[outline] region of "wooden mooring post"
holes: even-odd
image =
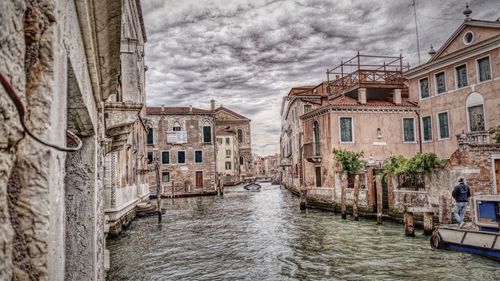
[[[425,212],[424,215],[423,219],[424,221],[424,235],[432,235],[433,229],[433,215],[435,215],[431,212]]]
[[[358,215],[359,194],[359,175],[355,175],[354,180],[354,191],[353,210],[353,218],[356,222],[357,221],[359,220]]]
[[[414,219],[413,213],[411,212],[406,212],[405,210],[404,216],[405,234],[407,236],[411,236],[411,237],[415,236]]]
[[[379,175],[377,175],[376,178],[376,195],[377,215],[377,224],[382,224],[383,206],[382,195],[383,197],[382,186],[382,177]]]
[[[161,208],[161,197],[162,193],[161,188],[160,171],[160,167],[159,162],[157,159],[155,162],[156,186],[157,184],[157,203],[158,219],[158,223],[161,223],[162,219]]]
[[[307,188],[304,186],[305,187],[301,188],[300,199],[300,210],[305,210],[307,207]]]
[[[346,173],[345,172],[342,176],[341,185],[341,218],[346,220],[347,216],[346,196],[348,182],[348,178]]]

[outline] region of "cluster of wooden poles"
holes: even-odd
[[[423,227],[425,235],[431,235],[434,228],[433,220],[434,216],[434,211],[430,209],[426,208],[412,207],[408,200],[409,200],[408,196],[405,196],[404,203],[404,210],[403,217],[405,232],[405,236],[415,236],[415,228],[414,215],[417,213],[423,213]],[[382,224],[383,220],[383,203],[382,199],[383,195],[382,176],[377,175],[375,179],[376,195],[376,216],[377,224]],[[353,185],[354,194],[353,195],[352,216],[353,220],[358,221],[359,217],[358,211],[359,207],[359,198],[360,182],[359,175],[355,175]],[[341,215],[342,219],[347,219],[347,202],[346,198],[348,182],[347,174],[343,174],[341,182]],[[441,215],[444,223],[451,223],[450,211],[449,208],[450,204],[449,199],[445,196],[441,196],[441,200],[440,205],[444,207]],[[307,208],[307,189],[303,189],[300,195],[300,209],[303,210]]]

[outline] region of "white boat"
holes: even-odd
[[[495,259],[500,261],[500,195],[483,195],[474,197],[474,218],[473,223],[469,223],[460,228],[456,224],[439,226],[434,232],[430,241],[433,248],[453,250],[467,252],[484,256]]]
[[[257,191],[260,190],[261,186],[260,184],[253,182],[252,183],[246,184],[244,187],[244,189],[253,191]]]

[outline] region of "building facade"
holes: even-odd
[[[486,143],[490,134],[486,132],[489,128],[500,125],[500,115],[499,111],[500,101],[500,40],[500,21],[473,20],[468,16],[462,24],[452,35],[437,52],[431,52],[432,57],[428,62],[410,70],[405,73],[409,80],[410,95],[412,99],[419,100],[420,110],[420,122],[422,126],[422,147],[424,151],[434,152],[442,158],[448,159],[458,147],[456,135],[464,133],[475,139],[483,138]]]
[[[147,143],[148,163],[152,165],[154,161],[160,161],[160,177],[162,196],[181,196],[193,194],[212,194],[216,189],[217,176],[216,159],[216,142],[214,129],[215,125],[215,113],[211,110],[207,110],[190,107],[147,107],[147,126],[148,130]],[[157,191],[155,171],[150,171],[148,176],[150,191]]]
[[[0,280],[105,280],[108,257],[105,245],[105,160],[109,153],[125,150],[128,144],[133,145],[133,134],[142,134],[139,114],[143,108],[144,90],[142,78],[130,78],[129,71],[144,77],[142,45],[146,42],[142,21],[140,2],[135,0],[115,1],[70,1],[49,0],[45,1],[0,1],[0,26],[2,30],[0,52],[0,73],[16,92],[26,111],[26,126],[34,136],[58,147],[49,147],[26,135],[19,123],[19,115],[22,109],[16,108],[2,89],[0,97],[0,214]],[[131,48],[129,59],[123,52],[123,40],[137,38],[136,48]],[[117,177],[122,179],[127,170],[124,162],[117,162]],[[135,90],[126,89],[130,84],[135,85]],[[135,146],[140,152],[140,144],[138,139]],[[76,149],[59,148],[66,145]],[[140,184],[140,177],[135,182]]]
[[[281,167],[281,179],[282,183],[288,186],[293,186],[297,187],[303,184],[303,179],[304,175],[303,170],[302,152],[303,142],[303,123],[300,116],[321,106],[321,98],[323,94],[324,82],[316,86],[307,86],[295,87],[290,90],[287,96],[283,97],[281,109],[281,123],[280,150],[281,159],[280,163]]]
[[[237,139],[239,143],[239,157],[240,177],[249,177],[253,175],[252,162],[251,135],[251,128],[250,124],[251,120],[246,117],[231,110],[225,107],[221,106],[215,109],[217,131],[232,130],[236,132]],[[212,107],[215,107],[215,101],[212,101]]]
[[[237,132],[228,128],[227,130],[219,130],[216,132],[217,144],[217,169],[218,175],[223,178],[224,184],[231,185],[237,184],[241,181],[240,174],[240,164],[239,147],[240,143],[237,137]]]

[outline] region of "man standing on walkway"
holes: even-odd
[[[456,202],[455,217],[456,221],[460,224],[458,228],[460,228],[464,225],[464,221],[465,213],[467,206],[470,195],[471,197],[470,189],[464,182],[464,178],[465,177],[461,176],[458,179],[458,185],[454,187],[454,189],[452,195]]]

